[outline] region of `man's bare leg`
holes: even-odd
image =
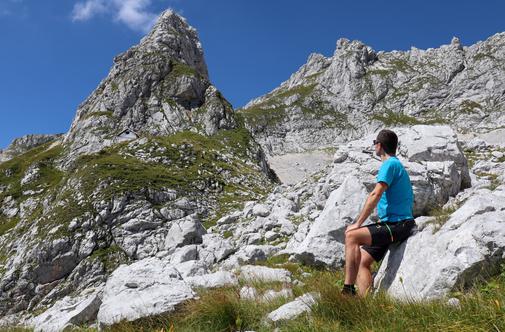
[[[361,259],[361,251],[360,246],[365,244],[370,246],[371,242],[371,235],[369,229],[366,227],[361,227],[350,231],[345,234],[345,279],[344,284],[353,285],[356,281],[357,276],[360,263]]]
[[[359,268],[356,282],[358,289],[358,294],[363,297],[367,295],[372,285],[372,281],[371,266],[374,261],[373,257],[369,253],[362,249],[360,249],[361,259],[359,264]]]

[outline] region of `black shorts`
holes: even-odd
[[[401,242],[410,236],[412,230],[415,225],[414,218],[402,221],[394,222],[380,222],[364,226],[369,228],[371,234],[372,242],[370,246],[364,244],[362,248],[371,255],[376,262],[379,262],[385,255],[391,243]]]

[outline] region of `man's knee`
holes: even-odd
[[[357,237],[353,231],[345,233],[345,243],[348,244],[357,244]]]
[[[348,245],[360,245],[365,244],[370,241],[370,234],[362,230],[354,230],[346,233],[345,234],[345,244]]]

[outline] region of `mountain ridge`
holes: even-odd
[[[462,46],[458,38],[454,37],[449,44],[423,50],[412,47],[410,51],[377,52],[358,40],[339,39],[334,54],[329,57],[314,53],[309,56],[307,62],[278,87],[266,94],[252,100],[237,111],[245,116],[247,126],[270,156],[290,152],[300,152],[326,146],[361,136],[382,126],[438,123],[449,124],[462,133],[474,128],[479,133],[505,126],[505,116],[499,110],[504,104],[505,83],[501,74],[505,57],[502,46],[505,42],[505,33],[501,32],[470,46]],[[483,121],[488,115],[493,121]]]

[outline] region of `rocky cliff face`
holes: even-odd
[[[100,305],[101,300],[96,298],[108,277],[119,264],[156,256],[163,257],[171,255],[182,246],[201,244],[207,228],[229,210],[238,208],[246,201],[258,199],[270,191],[277,178],[266,162],[263,151],[243,125],[243,121],[209,80],[202,49],[195,30],[174,12],[168,11],[161,15],[153,30],[136,46],[115,58],[111,72],[79,108],[71,127],[62,140],[54,141],[54,137],[30,137],[15,142],[8,152],[11,159],[0,164],[0,317],[26,318],[42,312],[66,296],[74,297],[90,293],[95,294],[88,304],[93,308]],[[79,318],[96,316],[95,308]],[[214,262],[209,255],[209,265]]]
[[[448,44],[435,49],[421,50],[413,47],[410,51],[377,52],[360,42],[339,38],[334,56],[327,58],[319,54],[312,54],[304,65],[285,82],[271,92],[250,102],[240,111],[246,118],[247,126],[270,155],[316,149],[359,137],[384,126],[424,124],[448,124],[460,132],[486,132],[503,127],[505,123],[505,80],[503,74],[505,59],[505,33],[500,33],[469,47],[462,46],[456,37]]]
[[[68,156],[71,160],[83,153],[96,152],[107,146],[133,138],[148,135],[169,135],[180,131],[187,130],[204,135],[213,135],[220,129],[232,129],[238,126],[230,105],[210,83],[201,45],[195,29],[189,26],[184,19],[170,11],[163,13],[153,29],[140,43],[114,59],[114,64],[109,74],[79,108],[69,131],[66,135],[64,141],[69,150]]]

